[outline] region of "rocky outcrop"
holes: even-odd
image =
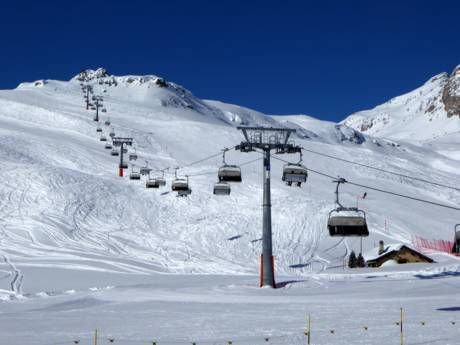
[[[444,108],[449,118],[455,116],[460,117],[460,66],[458,66],[452,73],[445,86],[442,93],[442,101],[444,105]]]

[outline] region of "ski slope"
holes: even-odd
[[[299,188],[286,186],[281,180],[282,162],[275,158],[298,162],[299,155],[274,156],[272,160],[272,201],[273,237],[276,272],[280,282],[298,281],[275,291],[256,289],[261,241],[262,164],[260,154],[229,151],[226,162],[242,165],[243,183],[233,185],[230,197],[214,196],[212,190],[222,159],[219,154],[222,148],[232,148],[244,139],[237,125],[287,126],[296,129],[295,143],[311,150],[453,186],[460,185],[460,157],[452,153],[457,137],[444,138],[445,150],[411,142],[370,137],[344,125],[321,121],[304,115],[270,116],[239,106],[198,99],[189,91],[173,82],[161,87],[156,76],[109,76],[99,70],[88,72],[85,76],[97,95],[103,95],[106,112],[101,114],[102,121],[109,116],[117,136],[133,136],[139,158],[134,164],[158,169],[171,168],[167,173],[168,185],[160,190],[145,189],[145,183],[118,177],[118,157],[111,157],[97,133],[92,111],[86,111],[77,77],[69,81],[46,80],[21,84],[17,89],[0,91],[0,159],[2,163],[0,193],[0,344],[29,344],[62,343],[76,336],[85,339],[92,328],[100,327],[120,338],[146,339],[151,333],[175,341],[192,337],[217,341],[223,337],[245,338],[267,333],[288,335],[290,344],[303,343],[302,332],[307,310],[337,325],[331,327],[346,327],[346,323],[337,320],[355,304],[358,323],[368,319],[370,306],[377,300],[378,308],[398,312],[401,303],[407,303],[416,315],[458,303],[458,259],[435,253],[438,263],[431,265],[406,265],[377,272],[373,270],[342,270],[343,262],[351,250],[359,251],[360,239],[329,238],[326,228],[327,214],[334,206],[334,186],[329,179],[311,172],[306,185]],[[371,235],[363,241],[363,251],[373,248],[380,240],[410,244],[413,236],[452,240],[454,224],[460,222],[456,211],[391,196],[346,184],[342,188],[341,199],[345,205],[355,206],[357,202],[366,211]],[[460,192],[380,172],[306,152],[302,162],[309,168],[354,182],[458,207]],[[169,190],[175,166],[180,176],[189,175],[193,192],[188,198],[179,198]],[[435,277],[446,272],[450,285],[443,286]],[[444,329],[443,312],[436,314],[438,329]],[[402,279],[401,295],[391,295]],[[338,345],[355,336],[347,333],[348,338],[334,340]],[[375,296],[368,291],[365,281],[370,281]],[[326,331],[321,341],[331,343]],[[214,157],[195,164],[189,164],[210,156]],[[377,338],[362,343],[379,343]],[[358,199],[365,192],[369,192],[366,199]],[[184,329],[186,333],[178,334],[176,328]],[[266,315],[274,303],[275,311]],[[189,316],[197,323],[187,323]],[[388,331],[381,326],[380,335]],[[300,332],[300,339],[291,337]]]

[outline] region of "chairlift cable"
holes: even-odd
[[[178,167],[178,169],[183,169],[197,164],[205,161],[222,155],[222,150],[217,153],[203,158],[199,160],[192,162],[182,166]],[[237,146],[233,146],[233,147],[224,149],[227,151],[234,149]]]
[[[356,165],[393,175],[406,178],[433,185],[458,191],[460,191],[460,188],[455,187],[436,182],[431,181],[424,179],[408,175],[384,169],[353,161],[327,154],[304,148],[302,150],[315,154],[329,158]]]
[[[412,200],[429,204],[441,207],[455,210],[460,211],[459,207],[452,206],[428,200],[407,195],[386,190],[353,182],[348,180],[347,179],[345,183],[359,187],[391,195]],[[328,174],[317,170],[312,169],[309,167],[307,167],[308,171],[309,171],[336,181],[337,177]],[[276,156],[272,156],[273,158],[284,162],[289,163],[289,162]]]

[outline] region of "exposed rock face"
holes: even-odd
[[[445,86],[443,90],[442,97],[442,101],[444,105],[444,108],[446,112],[448,117],[456,116],[460,117],[460,66],[458,66],[452,73]]]
[[[435,140],[443,136],[459,132],[460,126],[460,64],[451,74],[441,73],[431,78],[423,85],[412,91],[392,99],[374,108],[354,113],[341,122],[358,131],[374,136],[396,139],[420,140],[424,141]]]
[[[111,76],[105,68],[99,68],[95,70],[87,69],[82,71],[74,78],[77,80],[83,82],[87,82],[96,79],[107,77]]]

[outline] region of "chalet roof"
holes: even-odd
[[[430,260],[432,259],[428,257],[422,253],[411,247],[407,245],[401,243],[397,243],[395,244],[385,244],[384,246],[384,250],[380,255],[379,252],[379,247],[374,248],[362,254],[366,262],[367,261],[374,261],[379,259],[380,258],[393,252],[397,252],[403,248],[404,247],[420,255],[421,256]]]

